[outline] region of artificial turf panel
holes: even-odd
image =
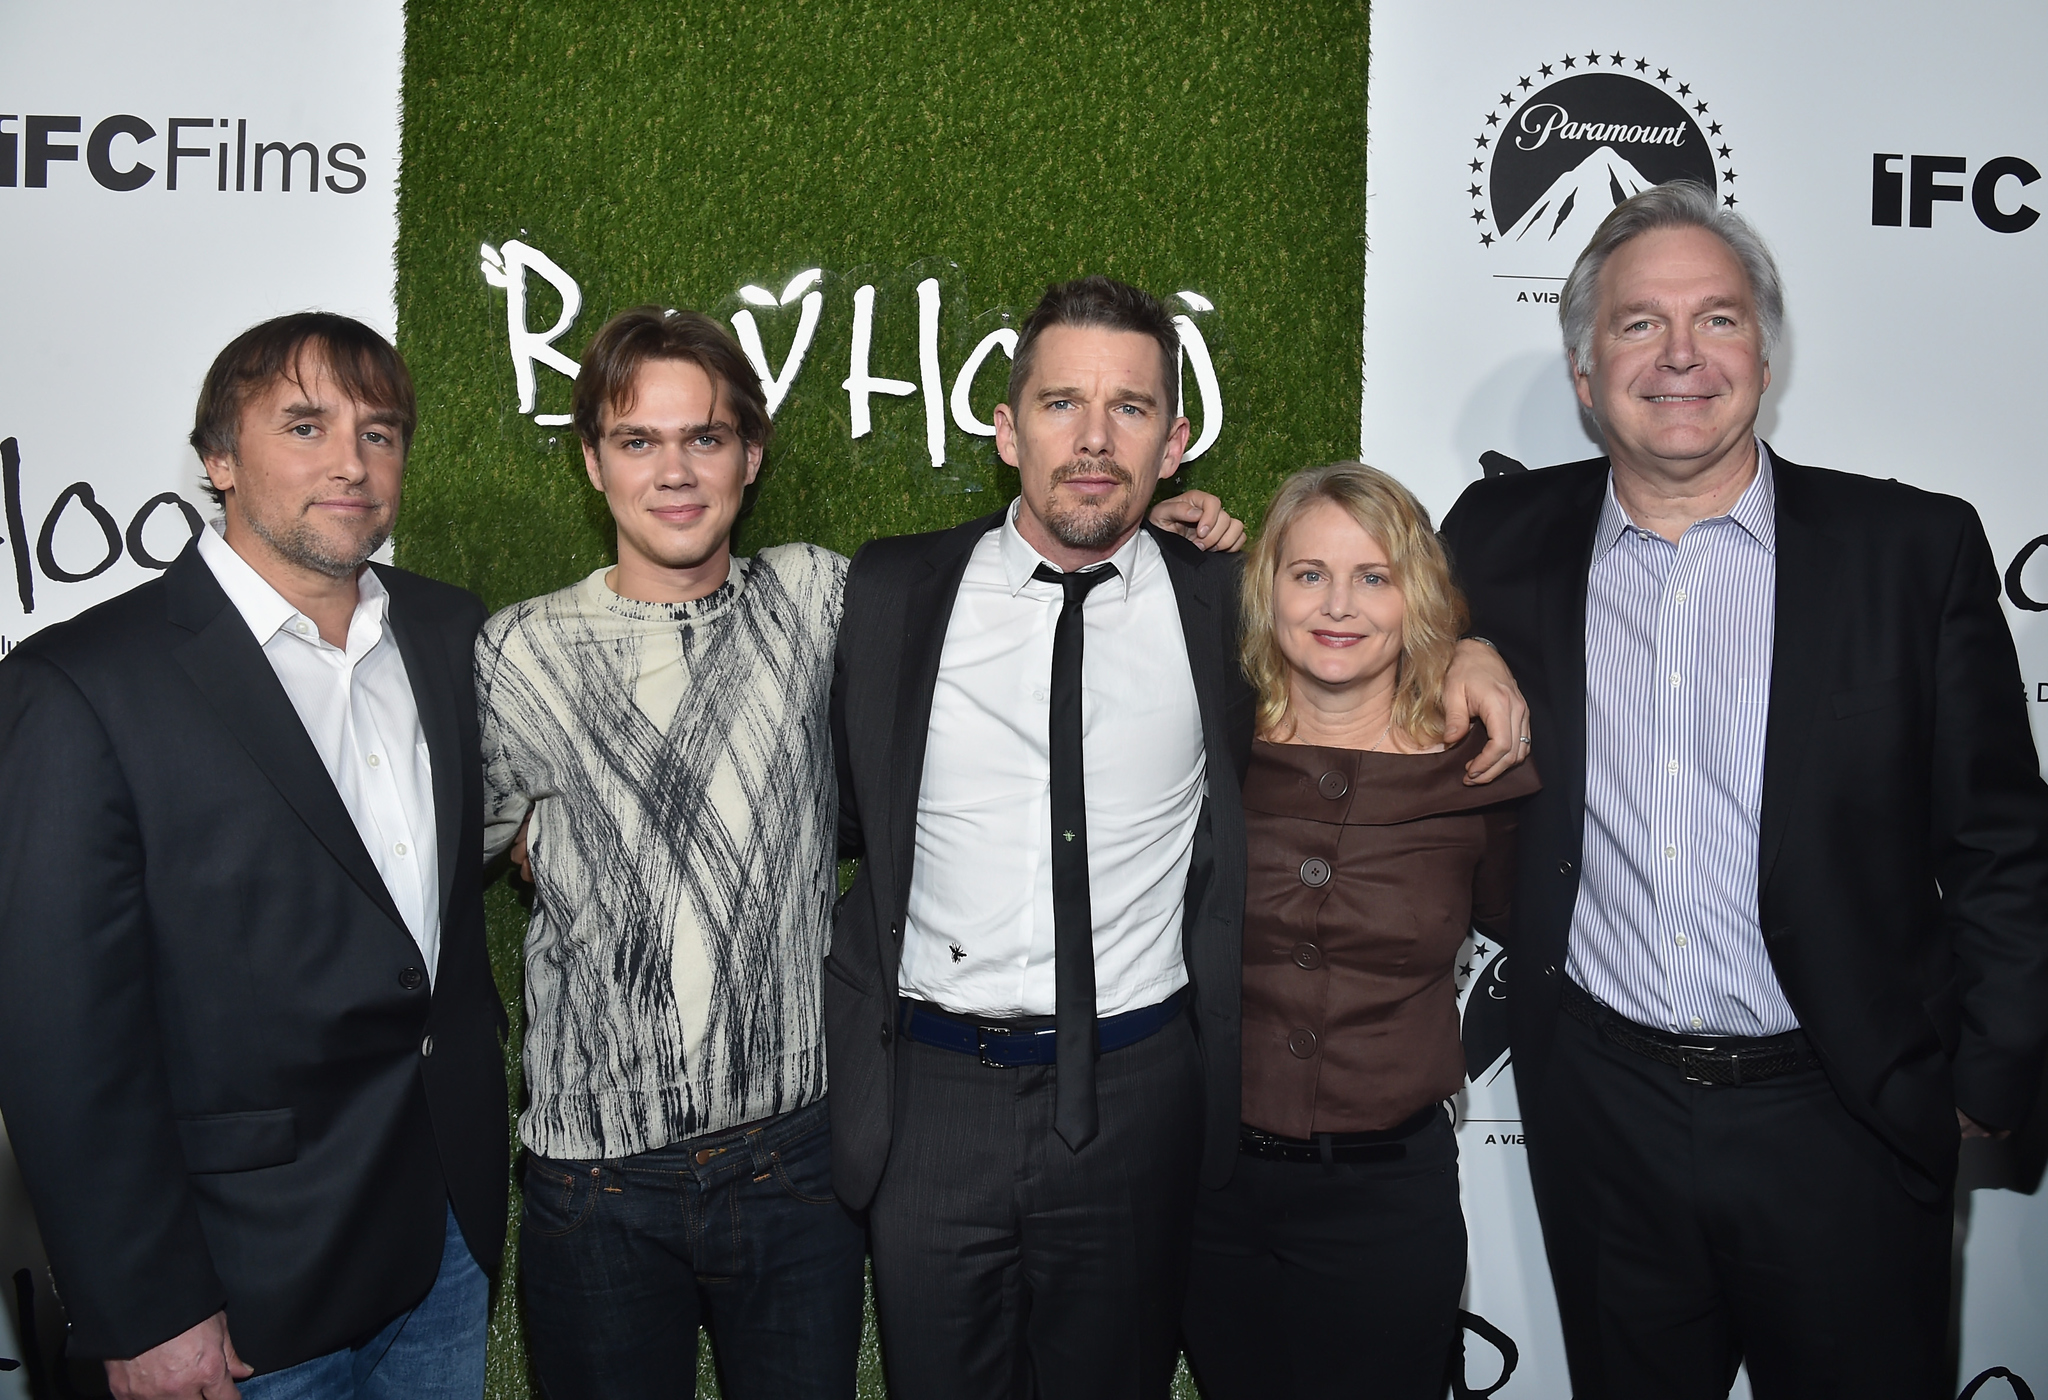
[[[941,527],[995,508],[1015,487],[989,441],[947,424],[942,470],[928,460],[922,397],[875,397],[871,434],[851,439],[847,392],[854,288],[877,286],[872,373],[919,380],[915,283],[935,275],[944,295],[939,343],[946,388],[981,334],[1027,308],[1047,281],[1100,270],[1166,295],[1197,290],[1216,308],[1196,314],[1221,378],[1226,425],[1215,447],[1183,474],[1252,519],[1288,471],[1355,453],[1360,394],[1366,22],[1363,3],[935,3],[701,3],[412,0],[408,7],[397,265],[400,345],[418,380],[421,412],[397,550],[404,566],[475,589],[493,608],[570,583],[609,557],[605,507],[585,482],[571,433],[517,415],[502,292],[484,281],[478,247],[517,237],[554,257],[580,284],[584,310],[556,347],[574,357],[609,312],[646,300],[731,315],[746,283],[778,292],[796,271],[823,268],[825,301],[816,339],[776,420],[776,437],[740,542],[743,551],[802,538],[848,554],[874,536]],[[526,1395],[514,1281],[494,1312],[490,1395]],[[522,912],[500,886],[490,902],[497,973],[517,1012]],[[770,363],[779,368],[799,317],[796,307],[757,311]],[[567,412],[569,380],[542,367],[536,412]],[[977,382],[973,410],[986,420],[1008,364],[998,353]],[[528,324],[551,325],[559,302],[533,277]],[[869,1364],[862,1393],[882,1393]]]

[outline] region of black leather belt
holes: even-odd
[[[1054,1064],[1056,1031],[1050,1016],[1015,1022],[990,1021],[949,1012],[906,997],[900,1000],[899,1029],[904,1036],[924,1044],[978,1057],[985,1066],[1004,1068]],[[1097,1054],[1113,1052],[1153,1035],[1180,1014],[1185,1000],[1184,989],[1156,1004],[1097,1020]]]
[[[1245,1123],[1240,1125],[1238,1150],[1241,1154],[1269,1160],[1309,1163],[1353,1162],[1397,1159],[1405,1156],[1407,1140],[1443,1114],[1442,1104],[1431,1104],[1392,1129],[1366,1132],[1317,1134],[1307,1139],[1296,1139],[1269,1133]]]
[[[1822,1067],[1819,1057],[1803,1030],[1796,1030],[1769,1037],[1704,1036],[1684,1037],[1641,1025],[1610,1010],[1571,980],[1565,978],[1562,996],[1563,1010],[1615,1045],[1648,1058],[1680,1069],[1688,1083],[1740,1086]]]

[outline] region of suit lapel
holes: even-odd
[[[903,608],[903,628],[891,753],[892,775],[890,846],[896,905],[899,914],[907,906],[914,855],[917,810],[937,676],[954,601],[974,546],[991,530],[999,528],[1007,511],[1001,511],[941,534],[906,590]],[[884,939],[885,956],[894,957],[895,943]]]
[[[171,621],[196,635],[174,649],[175,658],[257,766],[339,864],[401,931],[405,926],[299,716],[239,611],[233,607],[193,545],[165,573]]]
[[[1203,574],[1185,554],[1195,548],[1179,537],[1146,524],[1143,528],[1156,540],[1175,594],[1211,770],[1217,781],[1235,781],[1236,774],[1221,709],[1226,691],[1226,659],[1216,618],[1216,602],[1205,585]]]
[[[1596,531],[1605,497],[1607,476],[1604,470],[1594,477],[1594,488],[1572,503],[1555,548],[1546,551],[1551,564],[1540,577],[1541,655],[1552,706],[1554,733],[1537,736],[1544,784],[1556,784],[1569,806],[1568,824],[1575,838],[1583,831],[1587,750],[1586,727],[1586,604]]]
[[[1839,552],[1825,533],[1806,487],[1806,470],[1772,454],[1776,500],[1776,588],[1772,669],[1766,730],[1759,840],[1758,890],[1765,889],[1785,834],[1818,702],[1827,692],[1825,681],[1832,659]]]
[[[462,863],[461,841],[464,765],[456,707],[456,690],[444,655],[435,645],[434,633],[398,589],[393,588],[393,571],[378,569],[391,597],[386,617],[404,663],[424,736],[429,748],[437,836],[440,914],[445,923],[458,869]]]

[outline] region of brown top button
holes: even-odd
[[[1342,798],[1348,793],[1348,779],[1341,771],[1331,770],[1322,774],[1317,785],[1319,793],[1323,798],[1334,801]]]
[[[1288,1040],[1288,1048],[1293,1055],[1301,1060],[1313,1057],[1317,1050],[1317,1038],[1313,1031],[1305,1028],[1298,1028],[1291,1033]]]
[[[1295,945],[1292,951],[1292,960],[1299,967],[1305,970],[1313,970],[1319,968],[1323,962],[1322,952],[1313,942],[1302,942]]]
[[[1300,866],[1300,878],[1303,884],[1312,887],[1320,887],[1328,883],[1331,877],[1331,868],[1326,860],[1311,857]]]

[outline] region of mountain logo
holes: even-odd
[[[1504,91],[1486,116],[1467,160],[1464,179],[1479,244],[1487,250],[1510,249],[1538,254],[1543,265],[1565,271],[1613,206],[1653,185],[1683,179],[1700,183],[1735,207],[1733,151],[1719,117],[1694,87],[1644,59],[1589,51],[1539,65]]]

